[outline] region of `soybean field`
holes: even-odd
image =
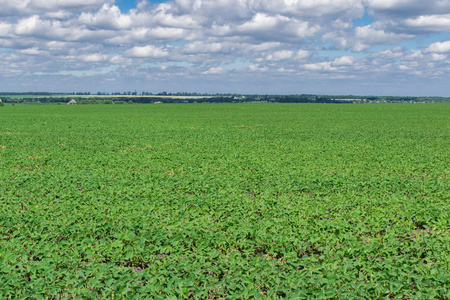
[[[0,299],[368,299],[450,299],[450,104],[281,104],[228,104],[92,105],[21,105],[0,107]]]

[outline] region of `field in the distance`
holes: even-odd
[[[287,104],[199,104],[195,105],[166,105],[10,106],[0,107],[0,298],[131,298],[219,298],[240,299],[256,298],[413,299],[450,299],[450,226],[449,222],[450,104],[369,104],[365,105]]]

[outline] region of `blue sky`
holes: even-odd
[[[140,1],[130,0],[118,0],[117,2],[116,0],[116,5],[120,8],[122,12],[127,12],[131,9],[132,9],[136,8],[136,4]],[[150,2],[153,3],[163,3],[169,1],[167,0],[154,0]]]
[[[450,74],[450,1],[432,0],[177,0],[170,1],[121,0],[0,0],[0,69],[0,91],[49,91],[53,92],[96,91],[112,92],[133,90],[154,92],[177,91],[290,94],[295,93],[386,95],[431,95],[450,96],[450,86],[447,82]]]

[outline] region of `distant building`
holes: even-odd
[[[66,104],[69,105],[76,105],[77,104],[76,100],[73,99],[71,100]]]

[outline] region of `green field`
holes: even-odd
[[[275,299],[450,299],[450,104],[202,104],[174,105],[4,106],[0,111],[0,298],[23,299],[168,299],[248,299],[252,298]]]

